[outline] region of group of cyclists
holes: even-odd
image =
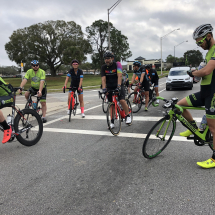
[[[151,68],[151,65],[141,65],[141,63],[136,60],[133,64],[133,74],[130,84],[127,72],[122,70],[122,66],[120,62],[115,62],[114,55],[111,51],[106,51],[104,55],[104,64],[101,69],[102,90],[104,94],[106,94],[109,102],[112,102],[112,92],[114,91],[118,93],[119,101],[126,114],[125,120],[126,124],[130,124],[132,119],[129,113],[129,109],[125,99],[125,91],[124,87],[128,87],[129,93],[131,87],[136,81],[138,78],[138,83],[133,91],[144,88],[145,104],[145,111],[148,111],[149,91],[150,84],[154,84],[156,96],[159,96],[158,85],[159,78],[156,70]],[[209,24],[203,24],[196,28],[193,34],[193,38],[196,42],[196,44],[205,50],[209,50],[206,56],[206,65],[203,69],[187,72],[191,76],[202,77],[201,88],[200,92],[192,94],[179,101],[178,104],[183,106],[205,106],[207,123],[213,136],[215,136],[215,72],[214,74],[215,66],[215,41],[213,37],[213,27]],[[36,59],[31,62],[31,68],[27,71],[25,76],[19,87],[23,88],[29,79],[31,80],[31,87],[40,98],[41,96],[42,114],[42,120],[44,124],[48,121],[45,119],[47,109],[46,102],[46,96],[47,94],[45,78],[45,71],[39,68],[39,63]],[[69,99],[71,91],[77,91],[80,104],[82,118],[85,117],[84,111],[83,90],[82,86],[83,80],[83,71],[79,67],[79,62],[75,58],[71,63],[72,69],[69,71],[63,88],[66,88],[70,77],[71,78],[70,85],[70,91],[68,95]],[[0,79],[0,109],[5,107],[11,107],[13,100],[12,91],[12,87],[1,78]],[[4,130],[4,134],[2,142],[3,144],[9,141],[11,136],[12,130],[10,125],[8,125],[1,110],[0,111],[0,124]],[[213,138],[213,153],[211,158],[202,162],[197,162],[198,165],[204,168],[208,168],[215,167],[215,138]],[[188,110],[184,110],[183,115],[185,118],[197,128],[196,123]],[[28,99],[30,91],[25,91],[25,98]],[[114,128],[114,119],[112,119],[110,126]],[[186,131],[186,136],[190,135],[189,131]],[[159,103],[158,98],[155,102]],[[19,91],[20,94],[22,90]]]

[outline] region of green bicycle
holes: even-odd
[[[181,122],[183,126],[184,126],[192,132],[194,136],[192,137],[188,137],[189,140],[193,139],[195,144],[198,146],[202,146],[206,144],[213,150],[213,137],[209,129],[208,124],[206,128],[202,133],[197,129],[193,127],[193,125],[188,122],[182,115],[184,109],[205,110],[205,107],[194,107],[180,106],[176,104],[178,100],[177,98],[172,98],[171,100],[167,100],[162,97],[155,97],[153,101],[152,105],[155,106],[154,102],[158,99],[162,100],[166,103],[162,107],[167,110],[164,113],[164,117],[159,120],[151,129],[147,135],[144,141],[142,149],[143,156],[148,159],[154,158],[158,155],[165,149],[172,139],[174,135],[176,128],[176,124],[177,118]]]

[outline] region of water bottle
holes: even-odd
[[[206,63],[205,62],[201,62],[198,68],[198,70],[199,70],[205,67],[206,65]],[[202,80],[201,79],[201,77],[196,77],[195,75],[195,79],[198,81]]]
[[[200,131],[204,131],[207,125],[207,121],[206,116],[205,114],[202,118],[202,120],[199,127]]]
[[[35,111],[37,107],[37,103],[33,101],[32,104],[33,109],[35,109]]]
[[[7,123],[8,125],[12,125],[13,123],[13,116],[10,115],[10,113],[7,117]]]

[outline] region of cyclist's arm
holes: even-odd
[[[135,74],[134,72],[133,74],[131,82],[131,85],[134,83],[136,75]]]
[[[79,87],[80,88],[81,88],[83,80],[83,71],[81,70],[80,78]]]
[[[23,80],[20,85],[21,88],[23,88],[25,84],[26,84],[28,80],[27,79],[23,79]]]
[[[117,66],[117,71],[118,81],[118,85],[120,85],[121,87],[122,79],[122,66],[120,62],[116,62]]]
[[[143,82],[145,74],[145,72],[142,72],[140,80],[141,84]]]
[[[193,72],[192,73],[193,75],[199,77],[203,77],[212,73],[215,68],[215,58],[211,58],[211,59],[204,68],[200,69],[201,70],[196,70]]]
[[[102,76],[102,89],[105,89],[106,87],[106,76]]]
[[[42,92],[45,81],[43,80],[41,80],[40,83],[39,92],[41,93]]]
[[[68,86],[67,85],[69,79],[69,76],[67,76],[65,80],[65,82],[64,86]]]

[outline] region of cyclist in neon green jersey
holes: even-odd
[[[193,34],[193,39],[196,40],[196,44],[205,50],[208,50],[205,61],[206,61],[206,66],[199,70],[189,71],[188,74],[192,77],[196,76],[197,77],[202,77],[201,88],[200,92],[195,93],[190,95],[178,102],[179,105],[186,106],[205,106],[206,113],[207,123],[212,134],[214,138],[215,136],[215,41],[213,37],[213,27],[209,24],[203,24],[196,28]],[[198,165],[204,168],[210,168],[215,167],[215,137],[213,140],[213,153],[211,158],[205,161],[201,162],[197,162],[197,166]],[[183,115],[185,118],[197,128],[196,124],[192,117],[192,116],[188,110],[184,110]]]
[[[47,122],[46,117],[45,119],[47,109],[46,102],[46,94],[47,94],[45,81],[46,75],[45,76],[45,71],[39,68],[39,63],[37,60],[33,60],[31,63],[32,68],[27,71],[25,76],[21,84],[20,85],[21,89],[27,82],[29,78],[31,80],[31,84],[33,91],[35,91],[39,98],[40,96],[41,98],[41,100],[40,100],[42,107],[42,119],[43,123],[45,123]],[[25,98],[28,100],[30,93],[28,90],[25,94]]]

